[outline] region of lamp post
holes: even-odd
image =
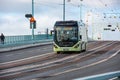
[[[65,0],[63,0],[63,21],[65,21]]]
[[[32,15],[34,18],[34,0],[32,0]],[[34,41],[34,26],[32,24],[32,38]]]
[[[82,1],[84,0],[80,0],[80,20],[82,23]]]

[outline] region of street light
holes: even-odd
[[[80,20],[82,23],[82,1],[84,0],[80,0]]]
[[[32,0],[32,15],[34,18],[34,0]],[[32,25],[32,38],[34,41],[34,27]]]
[[[63,21],[65,21],[65,0],[63,0]]]
[[[25,14],[25,17],[29,19],[30,21],[30,27],[32,30],[32,40],[34,40],[34,30],[36,27],[36,20],[34,18],[34,0],[32,0],[32,14]]]

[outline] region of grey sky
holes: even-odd
[[[6,35],[20,35],[31,34],[31,30],[29,27],[29,20],[25,18],[25,14],[27,14],[31,13],[31,1],[33,0],[1,0],[0,3],[0,17],[1,15],[0,22],[1,26],[0,27],[0,32],[4,33]],[[35,29],[35,34],[38,34],[38,32],[44,33],[46,28],[53,29],[54,24],[56,20],[62,20],[63,12],[62,13],[62,8],[63,0],[34,0],[35,6],[35,18],[37,22],[37,29]],[[85,23],[87,18],[88,18],[89,24],[89,36],[93,35],[92,34],[92,21],[91,17],[87,17],[85,16],[89,13],[87,12],[92,12],[92,14],[99,15],[100,15],[101,19],[98,20],[103,21],[102,20],[104,15],[103,14],[103,13],[114,12],[118,13],[120,12],[120,8],[119,3],[120,5],[120,0],[83,0],[82,5],[83,3],[82,12],[82,17]],[[71,2],[67,2],[67,0],[66,1],[66,20],[79,20],[80,14],[80,9],[79,4],[80,6],[80,0],[71,0]],[[114,34],[119,34],[115,36],[117,36],[120,40],[120,32],[116,31],[117,32],[112,32],[111,35]],[[107,34],[110,34],[110,33],[105,32],[104,36],[107,40]],[[97,21],[97,18],[95,16],[94,22]],[[120,22],[120,19],[117,18],[116,21]],[[119,16],[120,16],[120,15],[116,15]],[[113,16],[112,14],[111,16]]]

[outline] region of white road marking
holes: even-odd
[[[67,70],[63,72],[56,73],[50,76],[55,76],[63,74],[70,72],[75,71],[89,67],[99,64],[108,60],[117,55],[120,51],[119,49],[118,51],[109,57],[100,61],[87,65],[79,68],[75,68],[73,69]]]
[[[107,45],[111,43],[113,43],[110,45],[115,44],[113,42],[115,41],[112,41],[112,42],[104,44],[104,45],[97,47],[89,50],[87,51],[92,51],[98,49]],[[116,41],[116,43],[117,43],[117,42]]]
[[[76,57],[81,54],[77,54],[75,55],[73,57],[73,55],[65,57],[61,59],[54,61],[50,62],[52,61],[42,64],[34,65],[28,66],[24,66],[20,68],[15,69],[15,68],[11,70],[12,69],[4,70],[6,71],[2,70],[0,73],[0,74],[7,73],[5,72],[17,71],[25,69],[28,69],[42,66],[48,65],[54,63],[59,62],[72,58]]]
[[[10,55],[4,55],[8,57],[15,55],[13,54],[8,54]]]
[[[17,60],[13,61],[12,61],[1,63],[0,64],[1,65],[9,64],[15,62],[22,61],[26,60],[33,59],[40,57],[42,57],[46,55],[52,54],[56,54],[53,52],[49,53],[47,53],[40,55],[35,56],[27,58]]]
[[[118,77],[113,77],[115,78],[109,79],[110,80],[117,80]],[[120,74],[120,71],[119,72]]]
[[[36,67],[41,67],[41,66],[49,65],[49,64],[56,63],[56,62],[60,62],[68,59],[76,57],[82,54],[73,55],[75,56],[71,55],[71,56],[68,56],[58,60],[59,60],[53,61],[52,62],[51,61],[43,64],[38,64],[38,65],[29,65],[29,66],[24,66],[19,68],[7,69],[6,70],[3,70],[0,72],[0,74],[3,74],[3,73],[8,73],[8,72],[16,72],[16,71],[25,70],[25,69],[30,69],[31,68],[31,69]],[[95,51],[80,57],[79,57],[79,59],[88,56],[94,53],[97,51],[101,50],[101,49]],[[44,55],[47,55],[52,53],[46,53],[47,54],[39,55],[39,56],[34,56],[34,57],[27,58],[26,60],[29,59],[37,58],[37,57],[44,56]],[[100,47],[104,48],[109,46],[104,46],[107,45],[108,43],[97,48],[100,48]],[[25,59],[20,60],[20,61],[25,60]],[[46,68],[46,67],[41,68],[41,69]],[[110,46],[113,44],[109,45]],[[17,60],[18,62],[19,60]],[[10,61],[13,62],[13,61]],[[114,43],[113,43],[114,44]],[[76,58],[77,59],[77,58]],[[52,65],[53,66],[53,65]]]
[[[25,60],[33,59],[38,57],[41,57],[49,54],[54,54],[54,52],[51,52],[51,53],[46,53],[41,55],[37,55],[37,56],[29,57],[29,58],[24,58],[24,59],[15,60],[15,61],[9,61],[9,62],[0,63],[0,65],[5,65],[5,64],[9,64],[14,62],[23,61]],[[104,45],[95,48],[88,51],[91,51],[102,47],[104,46],[111,43],[104,44]],[[112,43],[112,42],[111,42]]]

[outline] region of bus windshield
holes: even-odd
[[[68,42],[71,41],[69,42],[76,41],[77,41],[77,27],[56,27],[56,31],[57,35],[56,33],[57,40],[58,42],[63,41],[63,42],[68,41]]]
[[[78,29],[77,28],[79,27],[75,26],[55,26],[55,34],[54,39],[56,43],[60,46],[73,46],[78,40]]]

